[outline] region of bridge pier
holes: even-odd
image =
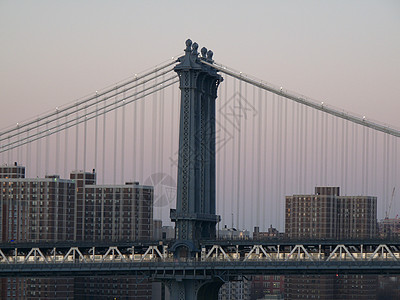
[[[210,279],[206,280],[202,279],[188,279],[176,278],[178,279],[162,281],[167,287],[170,293],[170,299],[173,300],[218,300],[218,292],[223,283],[223,281],[215,279]]]

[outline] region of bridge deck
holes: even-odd
[[[250,275],[255,274],[334,274],[338,273],[355,274],[400,274],[400,241],[384,241],[380,240],[359,242],[343,241],[310,241],[301,243],[285,241],[265,241],[244,240],[234,241],[202,242],[201,250],[195,258],[178,261],[169,250],[168,243],[159,242],[110,244],[98,243],[82,243],[72,247],[67,244],[42,245],[38,244],[14,244],[0,245],[0,276],[64,276],[96,274],[140,274],[156,278],[167,278],[179,276],[213,276],[220,274]]]

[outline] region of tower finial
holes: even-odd
[[[197,50],[199,46],[198,45],[195,41],[192,46],[192,54],[197,56],[198,55],[198,51]]]
[[[187,39],[186,42],[186,50],[184,51],[191,51],[192,41],[189,39]]]
[[[202,56],[205,60],[207,52],[207,48],[203,47],[201,50],[201,51]]]
[[[207,59],[209,62],[213,62],[212,58],[213,56],[213,52],[210,50],[208,50],[207,55]]]

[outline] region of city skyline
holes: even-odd
[[[399,272],[399,241],[390,239],[397,235],[398,223],[377,221],[400,210],[397,194],[400,164],[398,143],[399,131],[400,88],[398,81],[400,42],[400,4],[394,1],[316,2],[203,2],[196,5],[174,1],[170,3],[109,2],[61,3],[44,0],[37,3],[4,1],[0,5],[0,33],[6,46],[0,49],[0,97],[3,114],[0,120],[1,234],[3,245],[0,251],[1,272],[8,277],[55,275],[56,281],[6,278],[1,280],[1,296],[32,295],[59,297],[59,283],[66,283],[69,296],[122,293],[135,299],[150,299],[150,280],[137,284],[140,277],[162,282],[172,299],[216,299],[223,283],[253,275],[285,275],[286,294],[320,294],[311,281],[310,292],[303,286],[316,274],[331,275],[328,293],[348,294],[355,284],[367,298],[378,290],[376,279],[363,279],[365,274],[398,276]],[[288,240],[217,240],[217,232],[231,222],[240,237],[249,234],[242,229],[253,229],[257,237],[284,237]],[[161,223],[175,222],[175,239],[160,241]],[[94,275],[135,275],[119,283],[116,278],[95,279]],[[88,277],[77,286],[74,279],[62,277],[81,274]],[[283,278],[274,278],[273,285],[280,286]],[[42,243],[64,243],[45,247]],[[301,272],[302,278],[291,278]],[[315,186],[315,195],[308,193]]]

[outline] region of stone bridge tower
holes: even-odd
[[[212,57],[214,52],[203,47],[198,54],[198,44],[188,39],[186,43],[185,55],[180,57],[174,69],[178,74],[180,81],[181,98],[179,140],[177,199],[176,208],[171,210],[170,218],[175,224],[175,242],[171,249],[178,260],[185,260],[195,257],[200,251],[199,240],[216,239],[216,225],[220,220],[220,216],[216,215],[216,179],[215,148],[215,106],[218,86],[223,80],[214,68],[209,65],[213,63]],[[222,283],[219,279],[211,278],[181,278],[183,279],[164,282],[169,286],[172,299],[216,299],[218,290]]]

